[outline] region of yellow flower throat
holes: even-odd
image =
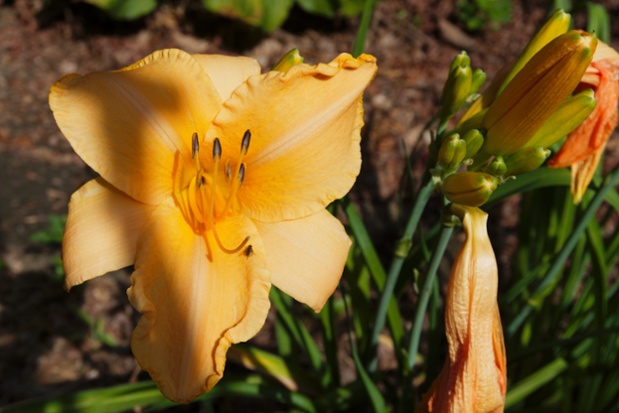
[[[222,154],[221,144],[218,138],[214,138],[212,153],[212,172],[202,165],[198,156],[200,148],[197,132],[192,134],[192,158],[195,163],[195,172],[186,171],[183,164],[180,160],[180,152],[176,154],[174,173],[174,197],[185,218],[197,234],[202,234],[211,230],[217,244],[222,251],[231,254],[238,252],[243,249],[249,240],[249,235],[235,248],[226,248],[222,243],[216,231],[216,223],[228,216],[239,212],[240,208],[236,195],[245,178],[246,166],[242,161],[248,150],[252,134],[247,130],[242,138],[240,154],[233,173],[229,159],[223,164],[223,177],[219,176],[220,171]],[[248,256],[251,252],[251,246],[248,246]],[[189,175],[188,182],[185,176]]]

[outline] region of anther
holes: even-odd
[[[205,183],[206,182],[204,176],[200,176],[200,178],[198,182],[198,188],[201,188]]]
[[[244,180],[245,172],[245,165],[243,162],[240,166],[238,177],[239,182],[239,186],[241,186]]]
[[[241,144],[241,151],[244,156],[247,152],[250,144],[251,137],[251,134],[250,129],[246,130],[243,136]]]
[[[225,175],[226,181],[230,181],[231,171],[230,161],[228,160],[226,160],[225,171]]]
[[[251,244],[249,245],[248,245],[245,251],[245,255],[248,257],[252,255],[253,253],[253,248]]]
[[[199,146],[198,135],[195,131],[192,136],[192,159],[194,159],[199,150]]]
[[[219,139],[215,137],[213,144],[213,149],[212,154],[213,158],[215,161],[219,161],[221,159],[222,151],[221,145]]]

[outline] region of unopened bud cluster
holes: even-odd
[[[596,101],[590,88],[575,94],[576,88],[590,63],[597,45],[595,37],[588,33],[574,30],[568,32],[570,16],[558,10],[539,31],[513,66],[501,72],[497,77],[473,103],[469,102],[486,78],[482,71],[471,69],[469,58],[464,51],[454,59],[441,99],[438,117],[444,123],[466,104],[471,103],[454,130],[439,135],[435,142],[437,167],[432,173],[446,198],[453,203],[475,206],[482,205],[499,185],[511,177],[532,171],[540,167],[551,154],[549,147],[571,132],[586,119],[595,107]]]

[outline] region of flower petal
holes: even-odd
[[[88,182],[72,195],[69,205],[69,211],[63,239],[63,262],[65,273],[65,285],[67,289],[98,276],[134,264],[137,240],[146,221],[155,207],[137,202],[116,189],[99,177]]]
[[[264,264],[262,244],[250,221],[243,217],[231,218],[216,225],[222,243],[227,246],[238,245],[246,235],[251,236],[253,253],[248,254],[243,250],[233,254],[226,254],[219,249],[211,233],[204,237],[193,232],[176,207],[171,202],[162,204],[155,212],[139,244],[136,265],[128,295],[133,306],[143,314],[133,334],[132,349],[140,366],[149,372],[165,396],[174,401],[186,403],[213,387],[223,374],[226,351],[232,343],[247,340],[257,333],[264,323],[269,307],[268,293],[270,287],[268,270]]]
[[[606,61],[600,61],[591,63],[591,66],[597,68],[599,72],[599,84],[594,94],[597,100],[597,105],[588,118],[571,133],[561,148],[548,163],[549,167],[560,168],[576,164],[595,154],[601,146],[605,145],[618,123],[617,104],[619,100],[619,68],[615,68]]]
[[[253,58],[239,56],[235,57],[220,55],[207,55],[197,54],[192,56],[202,67],[204,71],[208,74],[223,101],[227,100],[235,89],[248,79],[250,76],[260,74],[261,70],[259,63]]]
[[[248,152],[245,158],[245,180],[237,195],[245,213],[252,218],[265,222],[273,222],[304,217],[322,209],[329,203],[347,193],[353,184],[360,168],[360,129],[363,124],[361,94],[376,73],[375,59],[367,54],[355,59],[348,55],[342,55],[330,63],[311,66],[300,64],[295,66],[286,74],[276,71],[251,78],[234,92],[214,121],[213,127],[208,132],[207,140],[211,141],[216,135],[220,138],[223,149],[223,158],[230,158],[233,166],[238,160],[243,133],[249,129],[252,137]]]
[[[221,100],[217,91],[208,77],[191,56],[179,50],[161,50],[120,71],[91,73],[84,76],[72,75],[65,76],[51,88],[49,101],[58,125],[79,156],[107,181],[130,196],[144,203],[157,204],[172,193],[172,172],[175,152],[179,151],[188,162],[191,158],[191,137],[195,131],[202,140],[210,122],[221,107]]]
[[[332,295],[340,280],[347,257],[351,242],[341,223],[326,210],[322,210],[317,213],[301,219],[276,223],[265,223],[254,221],[265,247],[267,264],[271,272],[271,279],[273,284],[295,299],[308,305],[318,313],[328,298]]]
[[[446,298],[445,323],[445,331],[449,345],[448,357],[439,376],[424,396],[416,411],[420,412],[481,413],[502,412],[505,400],[506,380],[506,365],[504,341],[497,303],[498,271],[495,257],[486,228],[487,214],[477,208],[455,205],[451,208],[459,215],[464,215],[463,224],[467,237],[452,267]]]

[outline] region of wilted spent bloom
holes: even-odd
[[[591,180],[603,153],[607,142],[617,125],[617,103],[619,99],[619,53],[604,43],[600,42],[591,63],[581,80],[579,88],[592,88],[597,104],[595,108],[585,121],[572,132],[560,150],[549,162],[549,166],[557,168],[572,166],[571,192],[575,203],[579,203]]]
[[[468,206],[480,206],[486,202],[497,187],[498,183],[498,179],[490,174],[479,172],[464,171],[450,175],[444,179],[441,186],[441,190],[445,197],[451,202],[456,204],[460,204]]]
[[[492,103],[483,119],[483,126],[487,132],[483,150],[490,155],[510,155],[526,145],[552,114],[560,108],[575,89],[592,58],[598,41],[591,34],[575,31],[571,31],[554,39],[533,56],[515,76]]]
[[[500,316],[497,303],[498,273],[496,259],[486,230],[487,214],[477,208],[453,205],[452,210],[463,217],[463,224],[466,234],[466,240],[457,256],[452,268],[446,297],[445,320],[445,329],[448,345],[448,356],[438,377],[417,407],[416,413],[503,413],[507,381],[506,376],[506,356]]]
[[[360,130],[363,124],[362,93],[377,72],[375,57],[342,54],[329,63],[311,66],[297,62],[263,74],[255,59],[214,55],[191,55],[174,49],[159,51],[119,71],[67,75],[52,86],[49,100],[56,122],[78,155],[100,175],[72,194],[63,242],[63,259],[67,289],[104,273],[134,265],[128,296],[132,305],[143,314],[132,336],[131,347],[139,365],[150,374],[163,394],[171,400],[186,403],[213,387],[224,374],[227,350],[232,344],[250,339],[262,328],[269,310],[269,290],[272,284],[318,312],[339,283],[351,242],[340,222],[324,208],[348,192],[361,169]]]

